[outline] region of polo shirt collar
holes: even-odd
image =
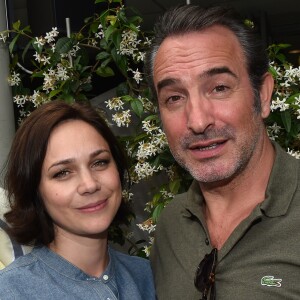
[[[277,143],[273,143],[275,150],[275,159],[267,187],[265,199],[255,210],[257,216],[257,209],[261,211],[261,213],[268,217],[275,217],[285,215],[289,207],[299,182],[298,173],[298,167],[295,167],[295,164],[299,165],[296,160],[284,151]],[[201,190],[197,181],[194,179],[187,193],[186,201],[184,204],[183,216],[187,217],[196,216],[200,221],[204,222],[203,210],[198,208],[203,206],[204,200]]]
[[[299,165],[297,160],[288,154],[276,143],[274,143],[276,154],[274,163],[267,187],[266,192],[265,200],[261,203],[260,207],[265,216],[270,217],[276,217],[285,215],[291,203],[294,194],[298,186],[299,178]]]

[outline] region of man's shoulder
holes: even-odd
[[[179,194],[175,195],[173,199],[169,202],[163,210],[161,216],[168,215],[172,215],[176,212],[180,212],[185,206],[185,204],[187,200],[187,196],[188,192],[186,192]]]

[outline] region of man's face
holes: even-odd
[[[221,26],[214,26],[199,32],[195,32],[166,38],[160,47],[154,62],[154,82],[158,97],[159,107],[164,130],[167,136],[170,148],[176,160],[191,173],[194,178],[200,182],[212,183],[230,179],[244,170],[262,144],[264,127],[263,120],[269,113],[269,108],[263,105],[261,113],[254,112],[254,95],[246,68],[245,58],[237,39],[231,31]]]

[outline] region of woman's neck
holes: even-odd
[[[108,250],[107,243],[107,234],[103,237],[94,237],[96,238],[78,236],[70,235],[65,232],[57,232],[54,241],[50,243],[49,248],[54,252],[61,256],[90,276],[99,277],[105,270],[108,264],[109,260]]]

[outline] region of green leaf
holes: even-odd
[[[143,111],[143,106],[142,102],[138,99],[135,99],[131,101],[131,107],[135,114],[139,117],[141,117],[143,113],[144,109]]]
[[[59,39],[58,40],[56,44],[55,49],[57,53],[62,54],[69,52],[72,48],[74,44],[72,39],[71,39],[67,37],[63,37]]]
[[[95,4],[100,3],[107,2],[107,0],[95,0]]]
[[[61,99],[70,104],[75,102],[75,99],[73,95],[69,94],[62,94],[60,97]]]
[[[162,203],[161,203],[157,205],[154,210],[152,216],[154,222],[156,223],[161,213],[164,208],[164,204]]]
[[[56,65],[61,59],[61,55],[57,52],[54,52],[51,57],[51,61],[50,59],[52,65]]]
[[[10,43],[9,46],[9,52],[12,54],[16,43],[20,35],[18,34],[17,34]]]
[[[44,78],[43,71],[38,71],[40,72],[33,72],[33,75],[32,73],[31,77],[36,78]]]
[[[116,29],[116,28],[112,26],[107,26],[109,27],[105,30],[104,35],[106,41],[109,41],[109,39],[111,35]]]
[[[294,104],[296,99],[296,98],[300,96],[300,93],[296,93],[294,94],[287,99],[286,102],[286,103],[290,104]]]
[[[124,76],[125,77],[127,77],[127,68],[128,70],[127,64],[127,60],[125,56],[120,56],[122,55],[117,54],[117,50],[114,48],[113,50],[112,48],[111,54],[114,60],[116,65]]]
[[[31,33],[32,32],[30,26],[29,25],[25,27],[24,27],[22,31],[24,32],[28,32]]]
[[[118,13],[118,17],[123,23],[127,23],[128,21],[126,16],[124,10],[120,10],[119,15]]]
[[[105,59],[111,56],[110,55],[108,52],[103,51],[99,53],[96,55],[96,60],[100,60]]]
[[[291,129],[291,127],[292,121],[290,112],[287,110],[282,112],[281,113],[281,118],[286,131],[289,133]]]
[[[110,56],[109,58],[108,58],[101,63],[101,67],[106,67],[112,60]]]
[[[21,23],[19,19],[18,21],[12,24],[13,29],[17,31],[19,31]]]
[[[76,95],[76,101],[87,101],[88,99],[84,94],[80,93]]]
[[[137,24],[140,24],[143,20],[140,16],[134,16],[130,18],[129,18],[128,22],[129,20],[129,23]]]
[[[125,95],[129,93],[129,89],[126,83],[127,82],[123,82],[119,84],[116,89],[116,94],[117,96],[121,96]]]
[[[108,66],[104,67],[101,66],[97,68],[96,73],[98,75],[102,77],[110,77],[115,75],[114,71]]]
[[[61,92],[61,90],[59,89],[57,90],[52,90],[49,94],[49,98],[51,99],[52,98]]]
[[[25,61],[25,55],[27,54],[28,50],[32,44],[32,41],[31,41],[28,43],[27,44],[24,49],[22,53],[22,60]]]
[[[91,31],[94,33],[98,32],[99,22],[95,23],[97,22],[93,22],[90,27]]]
[[[177,194],[180,188],[181,182],[182,181],[178,179],[174,181],[171,181],[169,184],[169,188],[171,192],[171,193],[176,194]]]
[[[115,30],[112,35],[112,40],[116,48],[118,49],[120,48],[120,44],[122,39],[121,32],[120,30]]]

